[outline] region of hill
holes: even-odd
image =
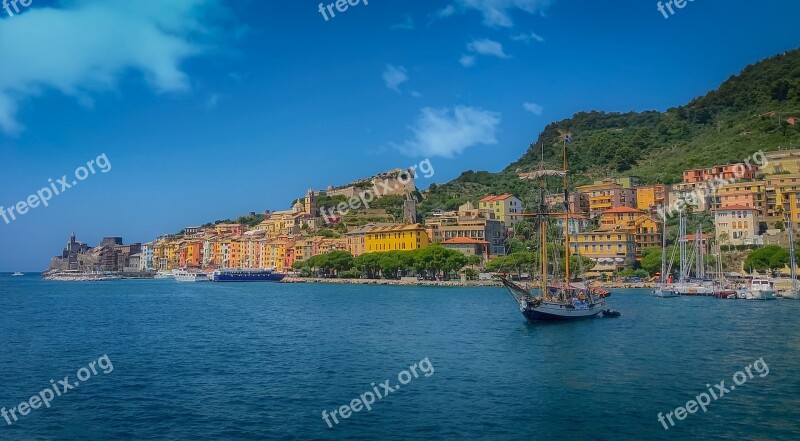
[[[532,198],[530,187],[517,179],[517,172],[535,169],[541,160],[541,146],[545,146],[545,161],[560,169],[563,138],[566,133],[571,133],[570,156],[571,185],[580,185],[611,176],[640,176],[644,183],[680,183],[682,170],[741,161],[759,149],[767,151],[800,146],[800,123],[792,125],[787,120],[791,117],[800,118],[800,48],[761,61],[745,68],[740,74],[732,76],[717,89],[682,106],[669,109],[665,112],[652,111],[621,113],[609,113],[600,111],[580,112],[567,119],[549,124],[522,157],[498,173],[467,171],[451,182],[439,186],[433,185],[425,194],[426,198],[419,210],[424,215],[436,208],[450,210],[469,200],[474,201],[488,194],[515,193],[527,202]]]

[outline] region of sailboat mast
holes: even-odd
[[[795,257],[795,249],[793,227],[793,219],[791,215],[787,224],[788,226],[789,237],[790,255],[790,262],[791,272],[792,286],[794,290],[796,286],[796,272],[797,268]]]
[[[661,269],[660,284],[662,287],[666,285],[665,279],[666,277],[666,255],[667,257],[666,248],[667,243],[666,232],[666,223],[665,220],[662,224],[662,262]]]
[[[570,222],[570,213],[569,196],[567,178],[567,169],[568,165],[567,158],[567,147],[566,138],[564,139],[563,156],[563,167],[564,175],[563,179],[564,203],[566,211],[565,224],[565,290],[569,291],[570,281],[570,240],[569,236]]]
[[[540,235],[541,261],[542,265],[541,282],[542,295],[545,296],[547,293],[547,269],[548,265],[547,260],[547,240],[546,242],[547,234],[546,235],[547,227],[547,206],[546,208],[544,185],[546,184],[543,178],[540,193]]]
[[[687,275],[687,265],[686,258],[687,260],[686,245],[686,220],[682,211],[679,216],[679,231],[678,236],[680,252],[680,270],[679,281],[683,282]]]
[[[702,234],[702,227],[698,227],[696,235],[696,251],[697,249],[696,275],[699,279],[703,279],[705,275],[704,272],[704,261],[703,256],[704,252]]]

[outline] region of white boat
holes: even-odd
[[[174,278],[176,273],[172,272],[159,271],[154,277],[154,279],[167,279]]]
[[[210,280],[207,274],[202,272],[186,271],[175,271],[174,277],[176,281],[181,282],[209,282]]]
[[[751,282],[750,287],[746,294],[746,300],[773,300],[777,298],[772,282],[767,279],[754,277]]]
[[[713,287],[707,286],[700,283],[692,282],[686,282],[673,285],[673,287],[676,291],[682,295],[712,295],[714,291]]]
[[[14,272],[12,275],[12,277],[24,276],[24,273],[20,272]]]

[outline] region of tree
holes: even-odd
[[[753,251],[746,257],[744,264],[745,271],[755,270],[756,271],[763,271],[771,268],[774,269],[782,268],[789,263],[789,255],[786,249],[776,245],[770,245]]]

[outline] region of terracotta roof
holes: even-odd
[[[511,194],[502,194],[504,195],[494,196],[487,196],[480,200],[480,202],[488,202],[499,201],[507,199],[515,196]]]
[[[748,207],[741,205],[729,205],[731,206],[722,207],[717,210],[720,211],[741,210],[752,210],[757,211],[757,209],[752,207]]]
[[[605,211],[603,214],[611,214],[632,213],[641,213],[641,211],[634,208],[622,206]]]
[[[488,242],[484,240],[479,240],[471,238],[463,237],[456,237],[458,238],[453,238],[442,242],[442,244],[488,244]]]

